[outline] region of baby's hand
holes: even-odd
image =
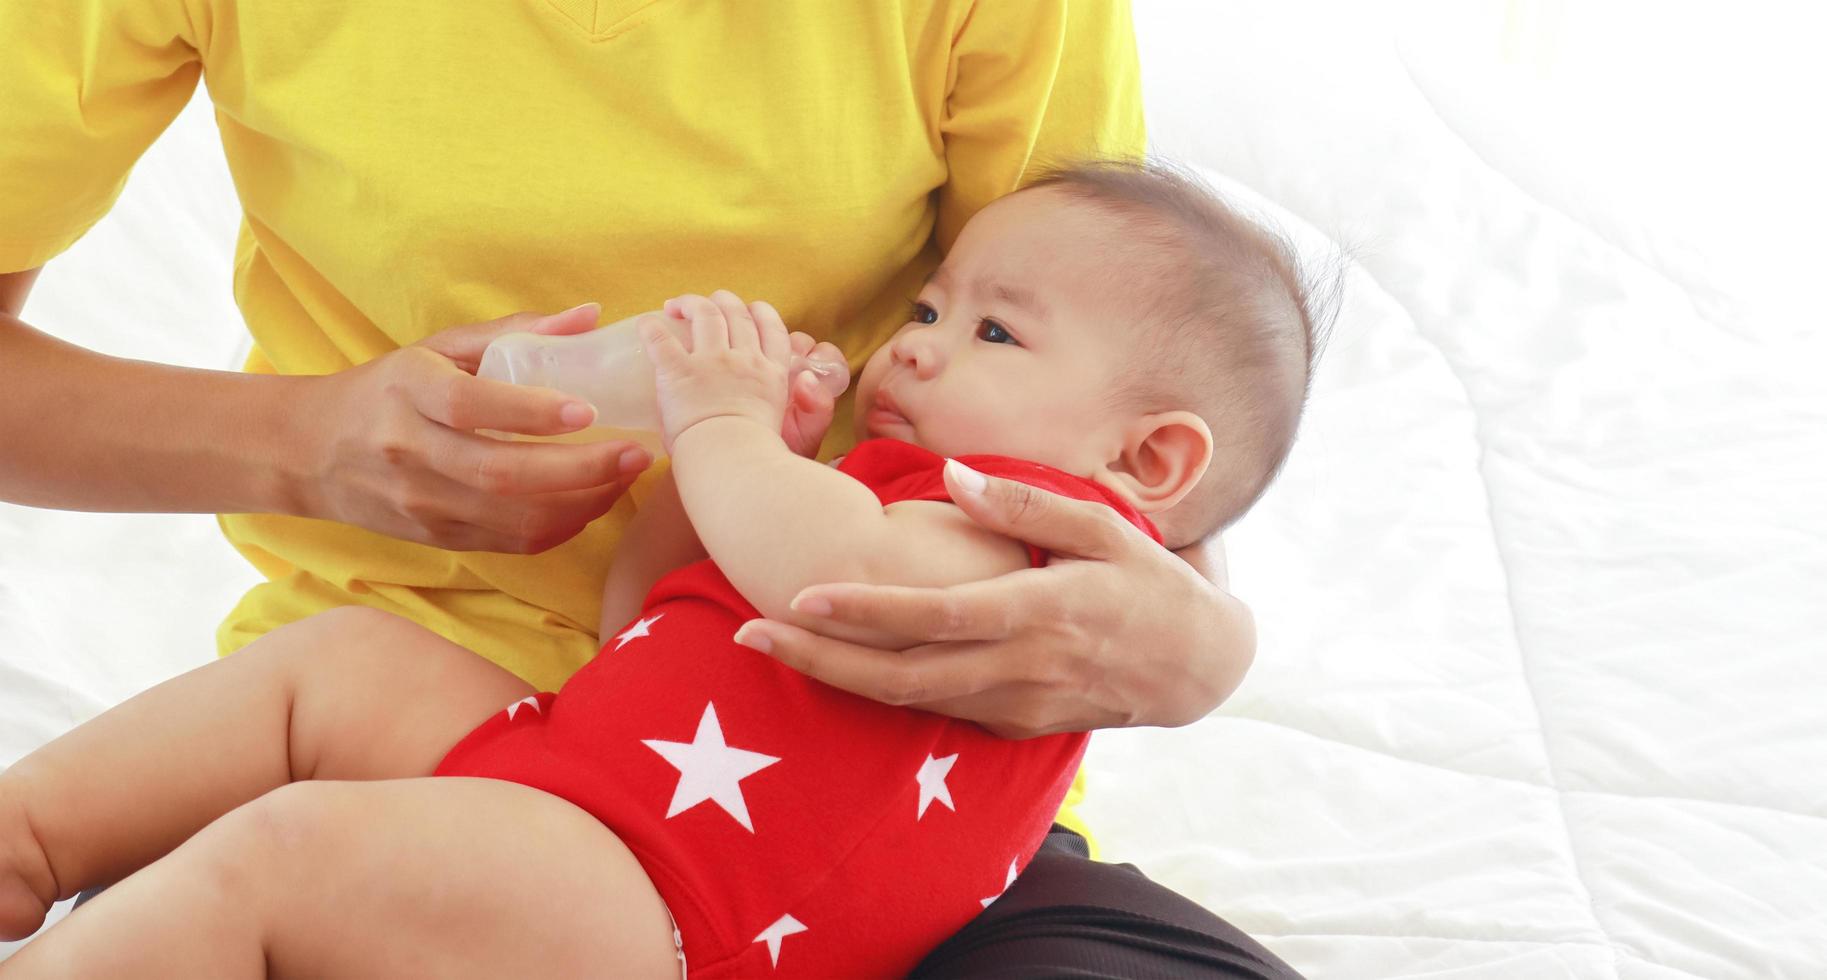
[[[781,431],[788,398],[787,371],[792,349],[787,330],[771,307],[759,304],[751,309],[729,291],[720,290],[708,298],[689,294],[666,302],[665,315],[687,321],[688,347],[662,317],[644,318],[638,325],[646,351],[655,368],[664,447],[670,454],[674,440],[694,424],[716,416],[748,417],[775,433]]]
[[[834,417],[836,400],[843,390],[832,391],[812,369],[801,368],[796,375],[789,378],[789,399],[782,430],[782,438],[796,454],[815,459]],[[841,350],[829,342],[817,342],[806,333],[795,331],[789,335],[794,360],[788,370],[802,358],[809,362],[822,363],[845,379],[849,378],[849,370]],[[779,317],[767,303],[755,303],[750,306],[758,317],[765,314]]]

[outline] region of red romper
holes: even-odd
[[[1082,732],[1016,741],[996,737],[977,725],[914,709],[889,706],[824,685],[732,640],[739,625],[759,615],[708,559],[678,570],[657,582],[637,620],[612,638],[557,694],[543,693],[510,706],[465,737],[440,764],[436,775],[497,777],[549,791],[591,812],[620,837],[639,860],[674,916],[690,976],[864,977],[902,975],[999,896],[1035,852],[1063,800],[1087,742]],[[861,443],[838,467],[871,488],[883,502],[951,499],[941,479],[943,457],[907,443],[881,439]],[[1034,463],[996,456],[963,456],[961,461],[985,473],[1112,506],[1159,541],[1151,522],[1097,483]],[[1029,546],[1034,565],[1045,564],[1046,554]]]

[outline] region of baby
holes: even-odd
[[[106,881],[125,879],[0,965],[3,976],[433,975],[808,976],[901,975],[1004,891],[1041,843],[1087,744],[1082,732],[1011,742],[964,721],[864,700],[807,678],[736,642],[744,623],[759,616],[808,623],[791,605],[802,587],[839,580],[944,587],[1045,563],[1045,553],[981,529],[950,503],[951,491],[990,473],[1090,501],[1172,548],[1228,525],[1259,497],[1287,454],[1306,397],[1315,321],[1289,249],[1181,174],[1152,165],[1096,164],[1055,172],[977,214],[913,302],[909,321],[866,363],[855,398],[856,448],[833,469],[793,454],[782,439],[792,341],[774,310],[724,293],[679,298],[640,325],[656,374],[670,474],[643,507],[606,582],[604,648],[557,693],[535,693],[511,674],[407,622],[356,606],[311,618],[132,699],[0,773],[0,939],[31,934],[53,901]],[[908,638],[859,632],[846,638],[893,650]]]

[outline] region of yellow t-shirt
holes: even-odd
[[[0,6],[0,272],[39,266],[69,246],[112,205],[132,164],[205,80],[244,213],[234,271],[235,294],[255,343],[246,371],[317,375],[343,370],[453,325],[600,300],[609,318],[652,308],[676,293],[724,288],[775,303],[791,326],[840,344],[857,367],[904,318],[908,300],[968,217],[1048,161],[1091,155],[1139,155],[1143,146],[1138,69],[1127,2],[918,0],[718,2],[695,0],[516,0],[499,3],[213,0],[62,0]],[[265,514],[223,515],[227,538],[268,580],[245,595],[218,632],[224,654],[278,626],[330,607],[358,602],[402,614],[502,664],[542,689],[554,689],[594,654],[604,571],[641,494],[635,492],[570,542],[537,556],[447,552],[328,522]],[[850,442],[846,409],[825,448],[834,455]]]

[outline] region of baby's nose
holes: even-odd
[[[905,330],[893,341],[892,352],[895,360],[911,368],[917,378],[929,378],[937,373],[944,359],[939,338],[934,335],[938,332],[929,328]]]

